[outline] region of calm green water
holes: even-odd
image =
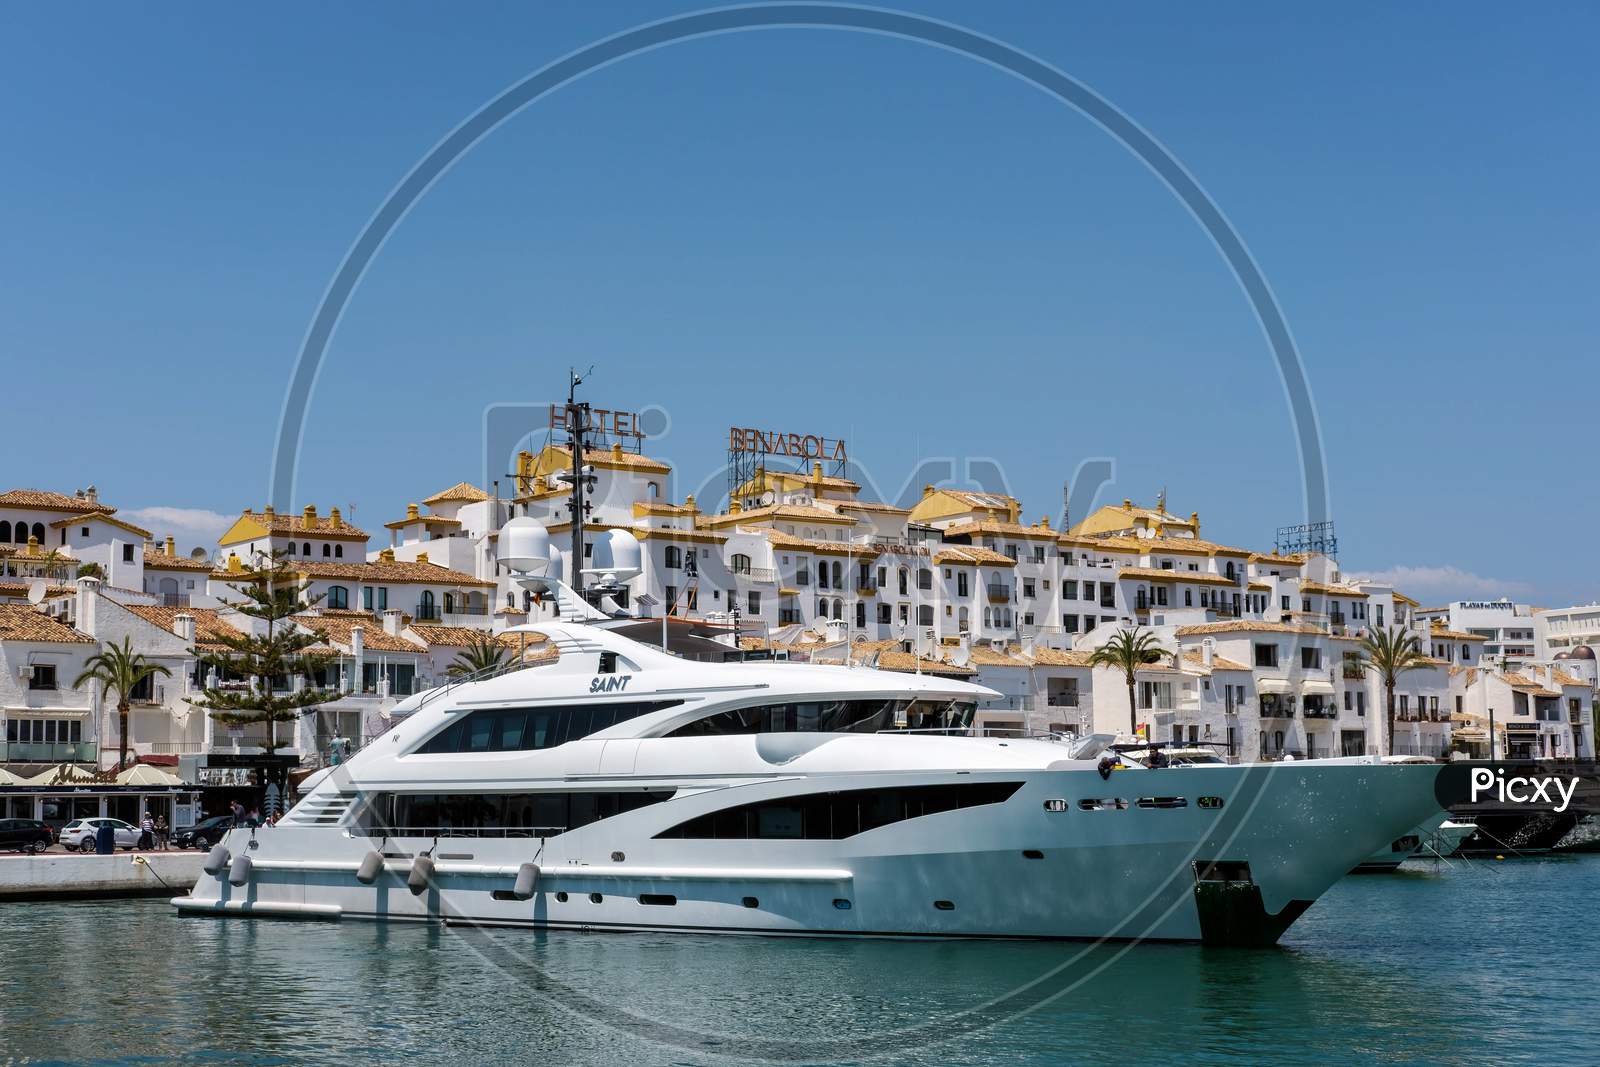
[[[411,1056],[452,1063],[631,1064],[740,1063],[763,1057],[805,1063],[880,1061],[912,1064],[1315,1063],[1594,1063],[1600,1056],[1594,1033],[1600,940],[1593,924],[1600,856],[1409,866],[1398,875],[1347,877],[1300,921],[1277,950],[1251,951],[1162,946],[1108,947],[1021,943],[908,943],[618,934],[594,935],[177,918],[163,901],[0,905],[0,1060],[142,1062],[361,1063]],[[1020,999],[995,1000],[1041,977]]]

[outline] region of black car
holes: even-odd
[[[233,815],[221,815],[205,819],[193,826],[182,828],[173,835],[171,842],[175,848],[195,848],[208,851],[234,824]]]
[[[0,849],[14,849],[19,851],[37,853],[42,852],[54,844],[55,836],[49,825],[41,821],[29,819],[12,818],[0,820]]]

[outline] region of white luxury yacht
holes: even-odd
[[[785,663],[706,663],[683,660],[588,622],[530,624],[559,647],[558,661],[412,697],[402,722],[325,775],[274,829],[235,829],[216,847],[191,895],[174,900],[187,913],[452,921],[584,929],[657,929],[781,934],[1170,939],[1268,945],[1343,873],[1437,808],[1434,767],[1382,765],[1359,760],[1267,765],[1100,769],[1101,743],[974,737],[967,731],[983,687],[928,675]]]

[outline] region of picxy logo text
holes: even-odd
[[[1482,793],[1492,793],[1497,801],[1522,804],[1543,803],[1554,804],[1556,797],[1560,797],[1560,804],[1552,808],[1557,813],[1565,812],[1577,788],[1578,778],[1520,776],[1506,777],[1503,772],[1480,767],[1472,769],[1470,779],[1470,801],[1476,803]]]

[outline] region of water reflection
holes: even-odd
[[[1536,1027],[1545,1051],[1586,1040],[1582,1020],[1595,1009],[1585,967],[1597,944],[1584,911],[1600,881],[1600,856],[1346,879],[1271,951],[1000,942],[902,942],[568,933],[177,918],[161,901],[6,906],[0,910],[0,1046],[11,1056],[73,1061],[106,1059],[367,1062],[409,1055],[440,1062],[672,1063],[750,1061],[948,1063],[1325,1062],[1532,1062],[1525,1038]],[[1549,922],[1525,922],[1535,901]]]

